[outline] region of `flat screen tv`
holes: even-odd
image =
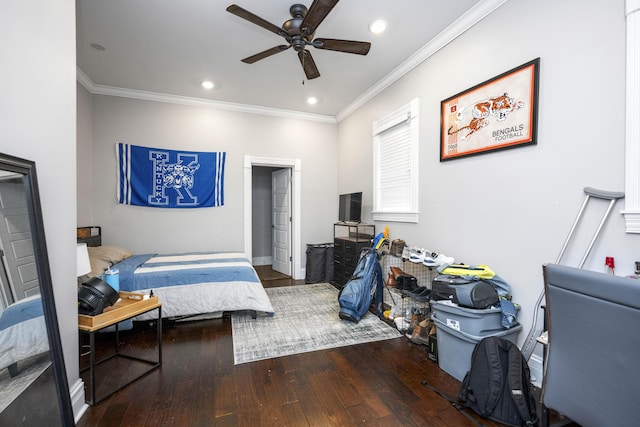
[[[362,194],[362,192],[355,192],[357,193],[343,194],[339,196],[339,222],[354,222],[358,223],[361,222]]]

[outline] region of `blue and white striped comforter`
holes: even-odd
[[[39,295],[26,298],[15,303],[6,308],[0,315],[0,369],[1,369],[32,356],[48,351],[49,346],[41,299]]]
[[[124,291],[148,293],[152,290],[162,304],[162,317],[173,317],[227,311],[253,310],[273,315],[273,308],[254,268],[243,253],[209,253],[189,253],[164,255],[154,254],[135,255],[111,267],[119,270],[120,289]]]

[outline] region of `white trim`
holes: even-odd
[[[625,217],[625,227],[627,233],[640,233],[640,51],[640,0],[626,0],[626,33],[627,37],[626,46],[626,119],[625,142],[625,208],[622,212]]]
[[[640,233],[640,211],[636,210],[624,209],[622,212],[625,218],[625,229],[626,233]]]
[[[509,0],[481,0],[474,6],[425,45],[342,110],[335,116],[323,115],[247,105],[149,92],[128,89],[96,84],[77,66],[77,79],[90,93],[131,98],[225,110],[307,120],[329,123],[338,123],[347,117],[373,98],[458,37]],[[640,0],[627,0],[628,10],[633,4],[637,8]]]
[[[78,423],[86,411],[89,407],[85,400],[84,383],[80,377],[74,384],[70,386],[70,395],[74,417],[75,422]]]
[[[244,157],[244,252],[249,259],[252,259],[252,166],[288,167],[292,169],[292,194],[293,198],[292,209],[292,246],[291,250],[293,271],[292,276],[294,280],[300,280],[305,278],[302,262],[303,256],[301,238],[301,159],[289,159],[262,157],[246,155]]]
[[[159,102],[231,111],[288,118],[336,124],[337,122],[334,116],[300,112],[296,111],[256,106],[197,98],[144,91],[96,84],[77,66],[77,81],[85,87],[89,92],[93,94],[113,96]]]
[[[419,212],[405,212],[401,213],[383,212],[372,212],[374,221],[402,222],[409,223],[418,223],[419,216]]]
[[[95,84],[77,65],[76,67],[76,74],[77,72],[76,78],[79,83],[88,91],[92,93],[94,93]]]
[[[336,121],[339,122],[343,120],[377,95],[389,87],[409,72],[436,53],[509,0],[482,0],[464,14],[441,32],[378,82],[336,115]]]
[[[538,388],[542,388],[543,372],[543,367],[542,358],[536,354],[532,354],[528,362],[529,368],[530,369],[531,383]]]
[[[411,102],[398,109],[373,122],[373,134],[374,136],[404,121],[407,121],[416,118],[419,114],[419,102],[418,98],[414,98]]]
[[[373,207],[372,216],[374,221],[404,222],[409,223],[418,223],[419,215],[418,209],[419,205],[419,167],[418,163],[419,153],[419,120],[417,120],[419,113],[419,99],[415,98],[407,104],[373,122],[373,168],[374,172],[373,183]],[[380,158],[380,134],[397,125],[405,121],[410,124],[411,140],[411,181],[413,185],[411,188],[411,198],[412,206],[406,211],[393,211],[380,209],[378,198],[379,190],[379,180],[381,159]]]
[[[254,266],[271,265],[272,265],[272,256],[266,256],[262,257],[253,257],[252,259],[252,263]]]

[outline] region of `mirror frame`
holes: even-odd
[[[33,244],[44,314],[44,318],[47,330],[51,360],[56,387],[58,405],[62,426],[75,426],[67,377],[55,303],[44,229],[35,162],[5,154],[0,154],[0,168],[24,175],[25,189]]]

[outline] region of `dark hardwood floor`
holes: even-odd
[[[234,366],[233,358],[231,322],[228,316],[218,319],[163,324],[163,363],[161,367],[88,409],[77,426],[279,426],[471,426],[475,425],[447,401],[421,384],[425,380],[451,397],[456,397],[460,383],[427,358],[426,348],[403,338],[284,357]],[[121,334],[121,349],[140,355],[154,355],[155,330],[151,325],[142,323]],[[136,368],[125,360],[109,368],[108,372],[98,372],[99,394],[121,382],[126,382],[126,376],[136,374]],[[100,352],[112,351],[113,333],[105,333],[98,336]],[[305,282],[285,279],[264,281],[264,287],[286,286]],[[473,417],[488,427],[499,425],[467,411]],[[87,364],[84,356],[80,364]]]

